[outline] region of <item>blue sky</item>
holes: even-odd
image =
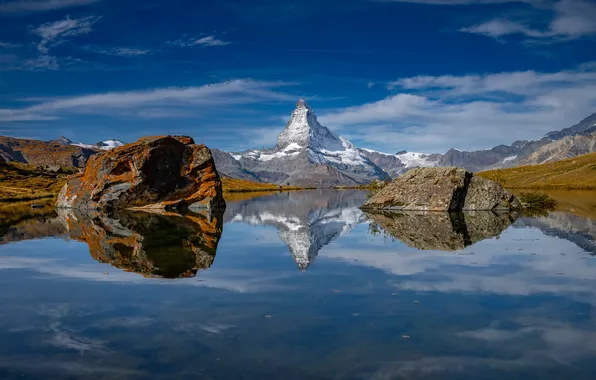
[[[229,0],[207,1],[175,0],[0,0],[0,135],[46,139],[63,135],[77,141],[93,142],[114,137],[129,142],[147,134],[186,134],[211,147],[235,151],[274,144],[298,98],[305,97],[316,111],[322,123],[361,146],[391,152],[402,150],[442,152],[451,147],[472,150],[521,139],[537,139],[550,130],[565,128],[596,111],[596,1],[584,0],[287,0]]]

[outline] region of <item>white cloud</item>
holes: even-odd
[[[460,29],[459,31],[483,35],[495,38],[500,38],[509,35],[523,35],[537,41],[547,41],[551,42],[564,41],[575,39],[596,34],[596,3],[584,0],[561,0],[554,3],[548,3],[540,2],[540,7],[547,6],[547,10],[552,13],[552,17],[545,27],[540,29],[528,26],[526,22],[503,19],[495,19],[468,27]]]
[[[18,0],[16,1],[0,3],[0,13],[15,13],[28,12],[47,11],[64,8],[85,5],[93,3],[101,0]]]
[[[20,44],[16,44],[4,42],[0,41],[0,48],[16,48],[21,46]]]
[[[223,41],[214,37],[215,36],[208,36],[199,39],[195,41],[196,46],[197,45],[208,46],[222,46],[230,44],[230,42]]]
[[[26,61],[25,65],[31,69],[42,69],[57,70],[59,67],[59,60],[50,54],[50,49],[64,42],[67,38],[90,33],[94,24],[99,21],[101,17],[90,16],[85,18],[73,19],[69,17],[59,21],[46,23],[33,29],[32,33],[38,35],[41,39],[37,46],[39,54],[37,58]]]
[[[95,53],[115,56],[128,57],[140,56],[152,54],[152,51],[149,49],[136,48],[124,47],[106,48],[102,48],[94,46],[85,46],[84,49],[91,51]]]
[[[397,88],[401,92],[378,101],[337,110],[323,114],[320,120],[356,141],[359,145],[392,151],[402,149],[443,152],[452,147],[469,150],[487,148],[502,143],[508,144],[519,139],[536,139],[551,131],[568,127],[596,111],[596,65],[587,64],[576,69],[551,73],[528,71],[477,75],[445,76],[419,76],[400,79],[389,84],[389,88]]]
[[[232,105],[257,103],[269,101],[291,101],[297,96],[279,92],[278,88],[288,85],[282,82],[266,82],[247,79],[235,80],[202,86],[190,87],[176,87],[137,91],[113,92],[78,96],[65,98],[37,99],[27,99],[29,101],[38,103],[27,107],[10,109],[0,109],[0,121],[45,120],[69,113],[77,113],[112,116],[128,116],[137,117],[144,111],[148,112],[151,118],[159,117],[160,113],[154,110],[163,110],[167,107],[168,112],[161,113],[163,117],[172,117],[174,112],[179,111],[187,114],[192,110],[192,115],[196,115],[202,111],[198,108],[204,106],[215,107]]]
[[[210,35],[212,36],[208,36],[197,38],[198,37],[192,38],[185,38],[173,41],[168,42],[168,44],[182,47],[199,46],[212,47],[219,46],[223,46],[231,44],[231,42],[224,41],[215,37],[216,36]]]
[[[34,29],[33,33],[41,37],[41,40],[37,47],[40,53],[45,54],[49,53],[49,48],[63,42],[65,37],[70,37],[78,35],[86,34],[92,31],[92,26],[102,18],[92,16],[78,19],[72,19],[67,17],[63,20],[44,24]]]
[[[503,36],[515,34],[523,34],[528,36],[537,38],[551,36],[551,34],[532,29],[518,22],[505,19],[495,19],[490,21],[469,27],[460,28],[460,31],[476,34],[479,34],[495,38],[503,37]]]

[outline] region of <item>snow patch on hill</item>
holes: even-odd
[[[108,140],[99,142],[96,144],[73,143],[70,145],[72,145],[84,148],[92,149],[111,150],[118,147],[125,145],[122,141],[111,139],[113,140]]]

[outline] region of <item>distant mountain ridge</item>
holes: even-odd
[[[544,163],[594,152],[596,144],[596,113],[586,118],[574,126],[558,131],[550,132],[540,140],[532,141],[516,141],[509,145],[499,145],[487,150],[467,151],[451,149],[444,154],[400,151],[394,154],[356,147],[349,141],[320,125],[314,112],[302,98],[297,104],[286,127],[279,136],[275,148],[259,150],[255,149],[237,153],[229,153],[216,149],[212,149],[218,171],[225,176],[254,181],[293,185],[333,186],[342,185],[361,185],[377,179],[384,180],[395,177],[415,167],[443,166],[458,166],[474,172],[522,165]]]
[[[15,161],[34,165],[47,166],[54,166],[84,168],[90,156],[104,150],[109,150],[125,144],[118,140],[110,140],[99,142],[96,144],[73,143],[70,139],[62,136],[54,140],[49,141],[45,141],[29,139],[22,139],[0,136],[0,156],[7,161]]]
[[[546,134],[542,139],[534,141],[517,141],[510,145],[500,145],[488,150],[468,151],[450,150],[440,159],[439,166],[460,166],[472,171],[478,171],[527,165],[546,163],[589,153],[596,151],[596,112],[573,126],[559,131],[553,131]]]

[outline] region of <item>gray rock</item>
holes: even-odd
[[[464,204],[461,210],[488,210],[499,211],[515,209],[522,209],[521,203],[515,196],[503,189],[499,183],[477,176],[473,176],[467,188]]]
[[[59,173],[63,170],[62,169],[60,165],[49,165],[51,166],[46,166],[44,169],[45,172],[54,173]]]
[[[421,168],[412,170],[394,180],[393,182],[378,192],[361,206],[364,209],[399,210],[428,211],[494,210],[512,210],[521,208],[521,203],[511,194],[505,190],[496,182],[477,177],[472,173],[460,168],[450,167],[440,167],[436,168]]]

